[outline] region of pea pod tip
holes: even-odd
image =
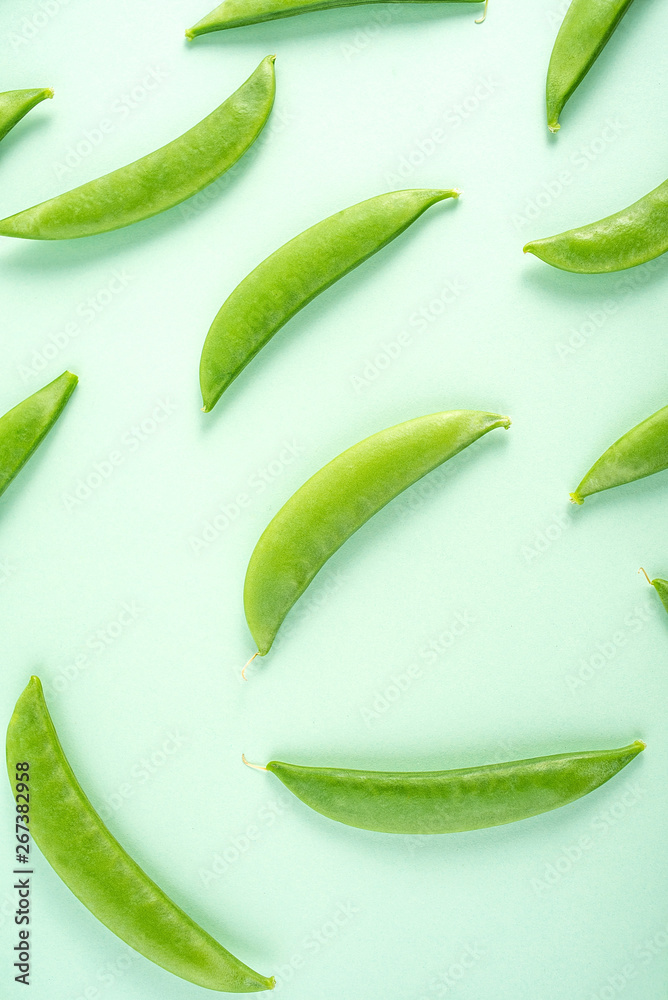
[[[584,498],[580,496],[577,492],[574,492],[569,494],[570,501],[574,504],[579,505],[583,505],[584,502]]]

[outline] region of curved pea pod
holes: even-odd
[[[43,440],[62,412],[78,382],[77,376],[67,371],[52,382],[24,400],[0,418],[0,496],[3,493]]]
[[[200,382],[205,411],[210,411],[225,390],[276,332],[319,294],[399,236],[429,208],[442,200],[459,196],[456,190],[404,190],[378,196],[336,213],[303,232],[273,253],[242,281],[223,304],[212,324],[205,341],[200,362]]]
[[[74,895],[117,936],[151,961],[177,976],[211,990],[231,992],[255,992],[273,988],[274,981],[256,973],[232,955],[164,894],[117,842],[93,808],[81,787],[63,751],[45,702],[39,678],[33,676],[17,703],[8,727],[6,747],[9,778],[14,787],[17,764],[23,764],[29,773],[30,813],[30,832],[42,854]]]
[[[54,94],[53,90],[49,88],[37,89],[15,90],[0,93],[0,141],[4,138],[13,127],[34,107],[45,99],[53,98]]]
[[[37,240],[53,240],[79,238],[123,228],[172,208],[210,184],[237,162],[259,135],[271,111],[275,94],[274,56],[267,56],[242,86],[213,112],[190,130],[161,148],[128,165],[0,221],[0,235]]]
[[[379,432],[351,447],[321,469],[292,496],[271,521],[259,540],[251,556],[245,580],[244,601],[247,622],[261,656],[268,652],[285,617],[325,563],[365,522],[411,485],[493,429],[511,426],[509,417],[478,411],[448,411],[420,417]]]
[[[375,832],[419,835],[457,833],[508,824],[559,808],[591,792],[614,776],[645,748],[645,743],[638,741],[618,749],[570,753],[475,767],[431,772],[386,772],[305,766],[273,761],[266,766],[293,794],[312,809],[339,823]]]
[[[645,263],[668,251],[668,179],[651,192],[627,208],[597,222],[550,237],[528,243],[524,248],[525,253],[530,252],[552,266],[571,272],[593,274],[619,271]]]
[[[591,468],[576,489],[570,496],[572,501],[577,504],[582,504],[585,498],[595,493],[635,481],[668,469],[668,405],[630,430],[610,447],[604,453]]]
[[[632,0],[572,0],[558,33],[552,53],[547,74],[546,97],[547,120],[550,131],[555,132],[560,129],[559,118],[564,106],[593,65],[631,4]]]
[[[640,571],[644,574],[648,582],[656,591],[666,611],[668,612],[668,580],[658,578],[650,579],[645,570],[642,567]]]
[[[186,32],[186,37],[191,40],[197,36],[216,31],[294,16],[299,14],[372,3],[386,2],[384,0],[227,0],[217,7]],[[450,2],[450,0],[427,0],[427,2]],[[464,0],[462,1],[480,3],[482,0]]]

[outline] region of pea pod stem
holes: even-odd
[[[655,589],[666,611],[668,611],[668,580],[660,578],[651,579],[643,567],[641,567],[638,572],[642,572],[650,585]]]
[[[64,753],[44,699],[40,678],[33,677],[18,700],[8,728],[6,748],[8,773],[12,782],[17,761],[29,762],[31,803],[30,826],[32,837],[46,859],[74,895],[105,925],[124,942],[151,961],[184,980],[215,991],[249,993],[272,989],[275,982],[255,972],[234,956],[197,924],[161,890],[126,852],[103,823],[83,791]]]
[[[161,148],[128,165],[0,221],[0,235],[35,240],[55,240],[79,238],[120,229],[170,209],[209,185],[237,162],[260,134],[272,109],[275,91],[274,55],[266,57],[243,85],[212,113],[184,134]]]

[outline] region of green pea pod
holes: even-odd
[[[621,485],[627,484],[668,469],[668,405],[630,430],[605,451],[588,472],[570,498],[575,504],[582,504],[585,498],[593,494]]]
[[[299,14],[372,3],[386,2],[384,0],[227,0],[217,7],[191,28],[186,31],[186,38],[191,39],[210,32],[294,16]],[[458,0],[458,2],[481,2],[481,0]]]
[[[273,988],[274,980],[260,976],[228,952],[163,893],[117,842],[94,810],[81,787],[63,751],[45,702],[39,678],[33,676],[17,703],[8,728],[6,749],[9,778],[14,788],[17,763],[29,772],[31,836],[48,862],[71,891],[97,918],[122,940],[151,961],[177,976],[211,990],[231,992],[255,992]]]
[[[476,411],[448,411],[413,419],[377,433],[348,449],[315,474],[292,496],[271,521],[253,551],[247,570],[244,593],[246,619],[261,656],[268,652],[285,617],[325,563],[364,523],[409,486],[495,428],[510,426],[510,418],[496,414]]]
[[[260,350],[285,323],[323,291],[399,236],[431,206],[445,199],[459,196],[456,190],[404,190],[378,196],[343,210],[311,227],[274,252],[243,280],[226,300],[216,316],[205,340],[200,363],[200,382],[205,411],[210,411],[225,390]]]
[[[78,382],[77,376],[67,371],[52,382],[21,402],[0,418],[0,496],[3,493],[43,440],[59,417]]]
[[[45,99],[53,98],[54,94],[53,90],[49,88],[39,89],[15,90],[0,93],[0,141],[4,138],[13,127],[34,107]]]
[[[37,240],[52,240],[78,238],[119,229],[163,212],[186,200],[211,183],[238,161],[259,135],[271,111],[275,94],[274,56],[267,56],[242,86],[212,113],[183,135],[154,152],[130,164],[26,210],[0,221],[0,235]]]
[[[615,30],[633,0],[572,0],[558,33],[552,53],[547,74],[546,99],[548,128],[553,132],[560,130],[559,117],[565,104],[591,68]]]
[[[656,591],[665,609],[668,613],[668,580],[658,578],[650,579],[645,570],[642,567],[640,571],[644,574],[648,582]]]
[[[273,760],[266,766],[294,795],[314,810],[337,822],[375,832],[419,835],[457,833],[508,824],[559,808],[591,792],[614,776],[645,748],[645,743],[638,741],[619,749],[562,754],[491,765],[432,772],[385,772],[302,766]]]
[[[530,242],[524,248],[525,253],[530,252],[552,266],[567,271],[586,274],[615,272],[645,263],[662,255],[668,250],[668,180],[627,208],[597,222],[547,238]]]

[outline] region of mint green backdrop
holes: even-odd
[[[580,276],[557,272],[521,252],[524,242],[599,218],[636,200],[666,178],[666,4],[639,0],[566,110],[558,137],[548,135],[542,106],[546,66],[565,4],[551,0],[492,0],[485,25],[474,25],[478,5],[377,5],[300,17],[184,42],[183,31],[207,12],[207,0],[157,3],[6,0],[1,13],[1,88],[54,86],[57,98],[36,108],[0,147],[1,214],[11,213],[130,161],[185,131],[233,91],[268,52],[278,53],[275,115],[256,149],[216,189],[167,214],[117,233],[52,245],[5,240],[0,247],[0,411],[70,367],[82,380],[60,424],[0,502],[3,725],[31,672],[40,674],[64,747],[89,796],[117,837],[166,891],[243,960],[278,979],[277,995],[288,1000],[486,1000],[659,1000],[668,982],[668,618],[637,569],[668,575],[666,474],[571,507],[567,497],[594,459],[625,430],[668,402],[666,316],[668,258],[616,276]],[[372,432],[416,415],[453,407],[509,413],[514,421],[392,504],[337,553],[293,615],[274,651],[241,682],[240,669],[254,649],[242,615],[242,584],[251,549],[271,516],[307,477],[346,447]],[[331,823],[290,798],[274,777],[244,769],[240,756],[374,768],[437,769],[624,743],[645,738],[648,750],[610,784],[567,808],[508,827],[426,839],[371,834]],[[197,372],[202,339],[225,296],[252,267],[287,239],[332,212],[383,191],[405,186],[460,186],[462,200],[436,207],[399,240],[299,315],[245,372],[210,416],[200,413]],[[187,1000],[203,994],[132,953],[90,916],[39,856],[34,877],[32,1000]],[[12,797],[1,796],[0,957],[8,997],[24,995],[12,981]]]

